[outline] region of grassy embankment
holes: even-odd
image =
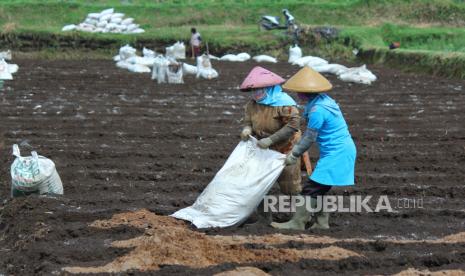
[[[464,1],[442,0],[412,0],[408,1],[394,0],[389,1],[379,0],[309,0],[303,1],[279,0],[271,1],[249,0],[236,1],[192,0],[155,1],[151,0],[45,0],[40,1],[26,0],[0,1],[1,48],[7,47],[24,51],[41,50],[43,56],[76,56],[72,53],[77,49],[89,56],[96,56],[114,54],[121,45],[129,43],[138,47],[146,46],[159,49],[176,40],[188,40],[190,26],[196,26],[208,42],[211,52],[219,54],[244,50],[254,53],[268,53],[284,57],[287,51],[288,41],[281,31],[261,32],[256,23],[262,14],[280,15],[281,8],[288,8],[300,23],[311,26],[335,26],[341,29],[340,38],[331,42],[315,39],[309,32],[304,39],[305,53],[318,55],[335,60],[345,60],[354,58],[351,52],[354,47],[360,50],[360,57],[371,62],[384,62],[456,77],[465,77],[465,32],[462,27],[465,23],[465,5]],[[145,29],[146,33],[138,35],[72,33],[62,33],[61,29],[63,25],[82,22],[87,13],[99,11],[109,7],[114,7],[116,11],[126,13]],[[387,51],[387,45],[393,41],[401,41],[401,48],[394,51]]]

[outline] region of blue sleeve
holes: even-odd
[[[325,116],[325,109],[319,106],[313,106],[308,116],[308,122],[307,127],[313,129],[317,131],[319,131],[323,125]]]

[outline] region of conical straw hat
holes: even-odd
[[[300,70],[293,76],[283,85],[283,89],[290,92],[309,93],[317,93],[327,91],[331,89],[332,87],[331,83],[323,76],[317,72],[307,66],[305,66]]]
[[[259,66],[255,66],[251,71],[240,86],[240,89],[246,91],[251,89],[268,87],[280,84],[286,80],[274,73],[266,69]]]

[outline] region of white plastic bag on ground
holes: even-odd
[[[344,73],[338,76],[339,79],[346,82],[351,82],[365,84],[370,84],[375,81],[376,81],[377,78],[370,70],[366,69],[366,65],[364,65],[360,67],[350,68]]]
[[[189,75],[196,75],[198,70],[197,67],[186,63],[183,63],[183,70],[184,74]]]
[[[256,55],[258,56],[254,56],[253,59],[257,62],[264,62],[277,63],[277,59],[273,57],[266,55]]]
[[[284,163],[285,155],[269,149],[260,149],[256,144],[257,140],[254,137],[245,142],[240,142],[221,169],[215,176],[198,198],[192,206],[180,210],[171,215],[176,218],[186,220],[192,222],[197,228],[222,227],[232,226],[243,222],[252,213],[273,185],[281,173],[284,168]]]
[[[301,58],[302,56],[302,51],[300,47],[296,45],[293,48],[292,45],[289,49],[289,57],[288,62],[290,63],[294,63],[296,60]]]
[[[32,156],[21,157],[18,145],[13,145],[13,154],[16,158],[11,167],[12,189],[12,194],[14,190],[22,192],[39,192],[39,194],[51,193],[54,194],[63,194],[63,187],[62,182],[57,172],[53,161],[45,157],[38,155],[36,151],[31,152]]]

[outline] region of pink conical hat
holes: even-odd
[[[286,82],[283,78],[276,74],[266,69],[259,66],[255,66],[248,75],[243,82],[240,87],[241,90],[247,90],[272,86]]]

